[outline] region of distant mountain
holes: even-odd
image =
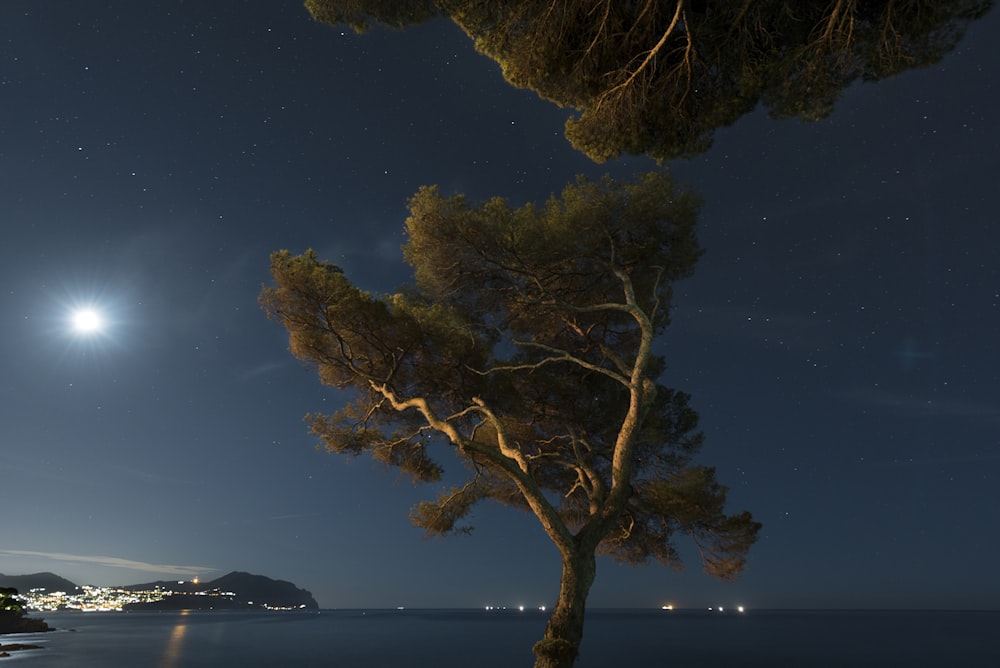
[[[72,592],[78,587],[74,583],[50,572],[42,572],[28,575],[8,575],[0,574],[0,588],[15,588],[22,594],[32,589],[43,589],[47,592],[61,591]]]
[[[124,586],[119,588],[133,591],[161,589],[175,593],[161,601],[127,604],[124,609],[137,610],[174,609],[209,609],[224,610],[268,607],[318,610],[318,604],[309,591],[297,587],[290,582],[244,572],[234,571],[217,579],[205,582],[193,580],[184,581],[170,580]],[[78,589],[76,584],[52,573],[46,572],[29,575],[11,576],[0,574],[0,588],[12,588],[23,594],[32,589],[43,589],[47,592],[63,591],[71,594]]]
[[[135,610],[166,609],[239,609],[255,607],[318,609],[318,604],[309,591],[299,588],[289,582],[243,572],[235,571],[216,579],[207,582],[187,581],[161,581],[126,586],[127,590],[152,590],[158,588],[173,591],[174,595],[157,602],[127,604],[124,609]]]

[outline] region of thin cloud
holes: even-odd
[[[245,381],[251,380],[259,376],[266,375],[288,366],[288,362],[267,362],[239,372],[237,376],[240,380]]]
[[[847,398],[864,403],[874,407],[888,411],[896,415],[909,418],[931,418],[948,417],[985,420],[991,422],[1000,421],[1000,408],[991,403],[964,400],[942,399],[930,396],[924,397],[916,397],[909,394],[865,388],[859,388],[842,394]]]
[[[274,521],[281,521],[297,519],[301,519],[312,518],[320,516],[322,513],[314,512],[316,513],[306,513],[288,514],[272,516],[267,519]]]
[[[106,567],[133,570],[167,575],[188,576],[196,576],[216,569],[200,566],[155,564],[108,556],[88,555],[77,555],[65,553],[28,551],[22,550],[0,550],[1,555],[25,557],[35,557],[65,562],[94,564]]]

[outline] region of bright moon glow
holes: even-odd
[[[86,334],[99,332],[103,327],[103,320],[99,313],[91,309],[82,309],[73,313],[72,318],[72,325],[75,332]]]

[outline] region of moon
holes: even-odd
[[[71,320],[72,327],[75,332],[86,335],[98,333],[102,331],[104,326],[104,320],[99,312],[94,309],[87,308],[77,310],[72,313]]]

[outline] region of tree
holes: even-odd
[[[22,628],[25,620],[23,609],[23,605],[17,597],[18,591],[16,588],[8,588],[0,587],[0,634],[19,632]]]
[[[993,0],[831,0],[793,3],[788,0],[496,0],[307,0],[306,6],[316,19],[333,25],[346,24],[362,32],[374,23],[399,28],[437,16],[448,16],[474,40],[477,49],[500,64],[506,81],[580,113],[566,121],[566,135],[574,146],[598,162],[626,153],[645,154],[660,160],[700,153],[709,147],[715,129],[732,123],[762,102],[774,116],[816,120],[830,114],[841,91],[856,80],[875,81],[909,68],[932,65],[957,44],[967,24],[992,8]]]
[[[24,605],[18,597],[18,592],[17,588],[0,587],[0,634],[19,633],[39,633],[53,630],[43,620],[26,617],[24,613]]]
[[[15,588],[0,588],[0,616],[13,619],[20,619],[23,615],[23,605],[17,597],[19,591]]]
[[[311,428],[331,453],[366,454],[409,473],[415,480],[440,483],[444,469],[436,452],[450,449],[468,470],[465,481],[414,507],[410,519],[430,535],[471,531],[466,521],[474,504],[488,499],[533,513],[562,556],[560,594],[542,640],[535,647],[537,668],[571,667],[582,639],[586,598],[596,574],[596,555],[605,554],[628,564],[656,561],[679,569],[675,537],[688,534],[700,548],[706,572],[729,579],[739,574],[760,527],[748,513],[725,515],[726,488],[717,483],[713,469],[693,463],[703,441],[687,395],[657,383],[666,366],[653,345],[669,323],[672,284],[690,274],[701,252],[693,232],[700,203],[694,194],[676,189],[667,174],[653,172],[630,183],[579,180],[540,207],[530,204],[514,210],[500,197],[473,207],[461,196],[445,197],[434,187],[424,187],[411,199],[404,258],[415,270],[415,285],[379,298],[354,287],[341,270],[310,251],[298,256],[281,250],[270,257],[275,286],[263,288],[260,300],[265,311],[289,330],[291,353],[316,368],[322,383],[351,390],[351,402],[332,415],[308,415]]]

